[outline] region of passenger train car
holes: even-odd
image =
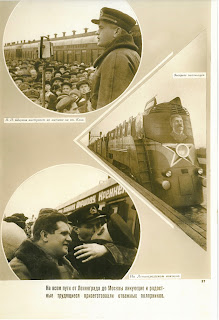
[[[144,112],[123,122],[104,136],[89,144],[89,148],[136,180],[140,184],[172,207],[183,207],[201,204],[203,199],[202,184],[203,176],[202,178],[203,171],[198,161],[195,148],[189,112],[182,106],[180,98],[178,97],[169,102],[157,104],[156,99],[151,99],[148,103],[154,103],[149,108],[147,103]],[[181,134],[177,135],[174,131],[181,130]]]
[[[138,216],[134,205],[131,199],[127,193],[124,188],[111,178],[101,183],[95,187],[59,206],[57,207],[58,211],[64,214],[69,215],[77,209],[93,203],[99,203],[99,209],[107,213],[118,213],[128,225],[134,236],[137,244],[139,243],[140,235],[140,226]]]
[[[53,59],[60,62],[70,64],[77,60],[79,64],[83,62],[87,65],[92,65],[97,58],[104,50],[97,46],[97,39],[96,32],[88,32],[86,27],[85,32],[80,34],[76,34],[74,30],[72,36],[66,36],[64,31],[62,37],[57,37],[57,33],[53,39],[48,36],[49,40],[53,44],[54,54]],[[20,41],[5,44],[4,48],[5,60],[16,59],[29,59],[36,60],[38,57],[38,45],[40,40],[27,41],[29,42],[24,41],[18,42]],[[133,29],[132,33],[134,40],[136,44],[139,48],[139,52],[141,52],[141,37],[140,30],[137,24]]]

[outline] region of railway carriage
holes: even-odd
[[[55,38],[49,39],[53,45],[54,55],[54,60],[64,63],[68,63],[70,64],[76,61],[79,63],[84,63],[90,66],[103,51],[103,49],[97,47],[97,38],[94,32],[87,32],[87,33],[75,35],[76,36],[68,36],[59,38]],[[36,60],[38,57],[38,45],[39,41],[30,41],[27,43],[16,43],[8,44],[4,47],[5,57],[6,60],[13,59],[29,59]]]
[[[66,36],[64,31],[62,37],[57,37],[56,33],[54,38],[49,38],[49,41],[53,44],[54,56],[54,60],[64,63],[72,64],[75,60],[79,63],[84,63],[87,65],[92,65],[97,58],[101,55],[104,50],[97,46],[97,37],[96,32],[88,32],[86,27],[85,32],[80,34],[76,34],[74,30],[72,36]],[[22,60],[29,59],[36,60],[38,57],[38,45],[41,40],[36,40],[25,42],[25,40],[20,42],[19,41],[10,43],[6,43],[4,47],[5,60]],[[139,54],[141,51],[141,46],[142,46],[140,29],[137,24],[133,29],[132,33],[134,40],[136,44],[139,48]]]

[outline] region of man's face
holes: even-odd
[[[175,117],[174,119],[173,117],[172,124],[173,132],[175,132],[177,134],[182,134],[184,129],[183,120],[181,117]]]
[[[98,46],[106,48],[110,46],[115,37],[115,26],[111,24],[104,21],[100,21],[99,26],[99,28],[97,32],[97,40],[98,40],[97,44]]]
[[[49,81],[50,81],[52,77],[52,73],[48,71],[46,71],[45,74],[45,79]]]
[[[93,235],[96,231],[100,229],[101,225],[101,220],[97,220],[92,222],[86,223],[84,223],[79,226],[75,227],[75,231],[78,235],[79,240],[84,241],[90,241]]]
[[[62,75],[65,71],[65,68],[60,68],[59,70]]]
[[[37,77],[37,71],[35,69],[31,69],[33,70],[30,70],[30,72],[32,79],[36,79]]]
[[[41,64],[38,68],[38,70],[41,74],[43,70],[43,66]]]
[[[89,92],[90,90],[90,88],[88,84],[82,84],[79,89],[79,92],[80,90],[81,94],[85,94]]]
[[[16,85],[18,86],[22,84],[24,82],[21,80],[15,80]]]
[[[59,89],[57,90],[56,91],[56,95],[58,96],[63,92]]]
[[[50,91],[51,87],[51,85],[49,84],[45,84],[45,91],[48,91],[46,92]]]
[[[69,93],[71,90],[71,88],[67,85],[63,85],[62,89],[62,93],[69,94]]]
[[[45,248],[48,252],[49,254],[55,258],[59,258],[64,256],[69,253],[68,252],[68,247],[71,241],[70,233],[70,229],[68,225],[65,222],[61,221],[56,222],[57,228],[54,233],[50,234],[49,232],[47,235],[47,243]]]

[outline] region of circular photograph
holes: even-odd
[[[119,184],[105,173],[95,168],[89,166],[73,164],[67,164],[50,167],[33,175],[22,184],[14,193],[8,203],[5,210],[2,223],[2,243],[6,258],[10,267],[16,276],[22,280],[89,279],[122,279],[133,264],[138,248],[140,236],[140,227],[138,215],[135,206],[123,186]]]
[[[138,69],[140,62],[142,42],[140,28],[136,17],[132,9],[125,0],[117,1],[101,0],[63,1],[34,1],[22,0],[15,8],[11,14],[5,28],[4,37],[4,53],[6,65],[9,73],[18,89],[28,98],[37,105],[54,112],[72,114],[84,113],[97,110],[109,104],[119,97],[128,87],[132,81]]]

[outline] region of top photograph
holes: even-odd
[[[67,1],[63,2],[47,1],[31,1],[23,0],[15,7],[6,25],[4,35],[4,55],[9,74],[17,87],[25,96],[37,105],[48,110],[59,113],[75,114],[91,112],[104,107],[115,100],[127,89],[134,78],[140,64],[142,47],[142,36],[137,18],[129,4],[125,1],[93,1],[92,6],[85,1]]]

